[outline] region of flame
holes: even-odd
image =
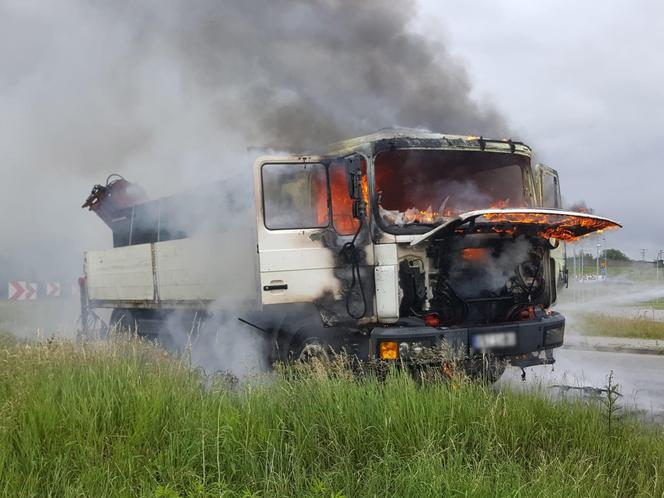
[[[527,234],[549,239],[556,239],[568,242],[574,241],[594,233],[601,233],[606,230],[620,228],[618,224],[609,220],[588,216],[588,210],[579,210],[578,214],[570,213],[558,213],[504,212],[486,213],[481,218],[494,224],[488,227],[479,225],[474,229],[478,232],[488,230],[498,233],[513,236],[521,234]],[[401,218],[404,224],[416,222],[423,223],[440,223],[448,221],[463,214],[460,210],[447,207],[443,204],[443,211],[434,211],[430,206],[425,210],[412,207],[401,213],[386,211],[383,216],[392,216],[395,220]],[[487,208],[479,208],[500,210],[508,208],[516,209],[528,207],[521,205],[511,205],[510,198],[496,201]],[[474,255],[464,254],[464,259],[475,260]],[[464,233],[467,228],[458,228],[455,232]]]
[[[415,207],[410,208],[405,211],[403,217],[403,222],[408,223],[416,222],[423,223],[437,223],[449,220],[458,216],[469,209],[463,210],[451,208],[446,208],[441,211],[432,210],[432,206],[430,206],[425,210],[419,209]],[[491,209],[502,209],[508,207],[526,207],[524,206],[509,206],[510,202],[511,201],[508,199],[497,201],[488,207]]]
[[[467,247],[462,250],[462,256],[464,260],[471,262],[476,262],[483,261],[487,259],[488,253],[486,248],[479,248]]]
[[[601,233],[605,230],[619,228],[616,224],[608,220],[593,218],[582,215],[536,213],[487,213],[482,217],[491,222],[498,223],[508,223],[513,226],[505,227],[492,227],[493,232],[514,235],[521,224],[533,226],[536,235],[545,238],[551,238],[566,241],[573,241],[593,233]]]
[[[330,187],[332,214],[333,223],[337,232],[342,235],[351,235],[355,233],[359,227],[359,220],[352,217],[353,207],[353,202],[348,194],[347,179],[345,169],[342,164],[333,164],[330,168]],[[369,197],[369,191],[366,173],[363,171],[361,186],[363,199],[368,207]],[[362,168],[365,169],[364,163]]]
[[[509,199],[504,199],[506,200],[499,200],[495,202],[489,206],[489,209],[503,209],[508,207],[509,203]],[[524,206],[518,206],[521,207],[526,207]]]

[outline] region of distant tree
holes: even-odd
[[[605,255],[606,259],[616,261],[630,261],[630,259],[626,254],[621,251],[617,249],[608,249],[605,251]]]

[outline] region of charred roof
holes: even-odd
[[[507,139],[498,140],[477,136],[466,136],[436,133],[420,129],[398,128],[381,130],[374,133],[337,142],[328,146],[326,154],[335,155],[346,155],[354,153],[361,153],[372,156],[381,151],[396,148],[419,148],[466,150],[474,150],[503,153],[513,153],[530,157],[532,153],[531,148],[524,143]]]

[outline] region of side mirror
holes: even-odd
[[[352,156],[344,159],[347,174],[349,195],[354,200],[362,200],[362,171],[360,158],[357,156]]]
[[[348,190],[350,198],[353,200],[352,212],[355,219],[363,219],[366,215],[366,204],[364,198],[362,184],[362,169],[361,158],[356,155],[345,158],[344,159],[348,183]]]

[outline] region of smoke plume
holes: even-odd
[[[72,283],[80,273],[83,250],[110,247],[110,232],[97,218],[79,207],[93,183],[101,182],[114,171],[143,186],[153,198],[239,173],[246,178],[246,197],[252,197],[250,146],[265,146],[280,150],[311,151],[336,140],[392,126],[411,126],[452,133],[504,136],[507,130],[502,118],[492,109],[470,98],[471,85],[462,64],[445,47],[410,29],[417,7],[416,1],[284,0],[212,1],[159,0],[104,2],[76,0],[55,5],[27,0],[0,0],[0,59],[3,69],[0,79],[0,153],[3,243],[0,252],[0,284],[8,280],[59,280]]]

